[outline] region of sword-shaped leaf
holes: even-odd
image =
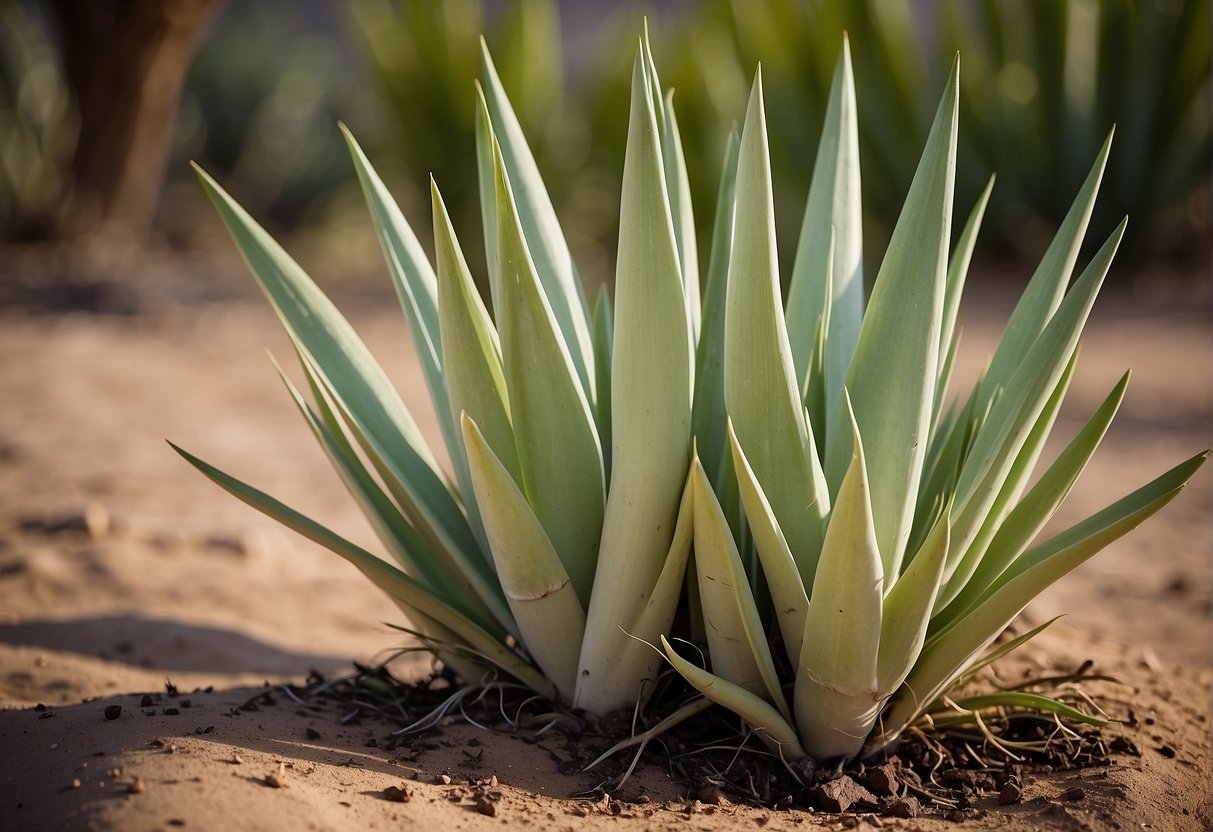
[[[930,434],[946,281],[956,157],[959,64],[958,60],[949,78],[916,173],[875,282],[847,376],[847,387],[861,434],[865,440],[874,521],[886,577],[898,575],[912,526],[919,479]],[[832,489],[841,481],[851,455],[851,433],[840,428],[830,433],[824,468]],[[845,420],[846,412],[841,404],[834,418]]]
[[[734,431],[765,494],[799,567],[804,586],[811,586],[821,545],[823,520],[829,509],[828,494],[816,492],[810,455],[817,453],[808,433],[788,339],[778,276],[771,176],[760,72],[754,80],[740,145],[736,186],[736,215],[726,297],[724,375],[726,409]]]
[[[971,607],[972,603],[1016,560],[1052,517],[1091,458],[1107,430],[1123,398],[1130,377],[1126,373],[1085,425],[999,526],[973,573],[948,607],[936,615],[932,623],[932,629],[939,630]]]
[[[1042,332],[1060,305],[1079,255],[1107,161],[1114,133],[1112,129],[1107,137],[1089,173],[1057,233],[1011,315],[982,384],[977,389],[974,394],[987,401],[1000,386],[1005,386],[1018,369],[1021,359]]]
[[[824,412],[830,416],[838,412],[847,370],[854,352],[863,316],[862,212],[856,101],[848,38],[844,35],[841,53],[835,67],[789,288],[787,311],[787,326],[799,389],[805,387],[820,320],[827,315],[823,368]],[[822,422],[814,426],[822,440],[836,427]],[[837,428],[850,430],[845,421]],[[829,287],[824,281],[833,272]]]
[[[715,484],[720,487],[725,457],[726,416],[724,397],[724,337],[726,286],[731,255],[734,221],[735,189],[739,144],[739,136],[735,125],[728,135],[718,190],[699,339],[696,347],[695,386],[692,421],[693,431],[702,463]]]
[[[218,470],[170,442],[172,448],[197,469],[225,490],[278,522],[349,561],[386,593],[403,604],[406,609],[414,609],[449,629],[485,660],[495,664],[544,697],[556,693],[553,684],[494,637],[455,610],[443,599],[434,595],[417,580],[266,494]]]
[[[695,459],[691,466],[694,494],[694,544],[696,571],[707,639],[714,674],[774,704],[784,718],[790,720],[791,713],[784,698],[756,604],[730,529],[701,464]]]
[[[409,324],[409,328],[443,434],[444,441],[457,471],[466,477],[466,465],[459,444],[459,431],[448,406],[439,334],[438,290],[434,271],[413,231],[383,182],[346,126],[341,123],[340,128],[345,139],[398,297]]]
[[[809,601],[799,568],[780,528],[768,501],[730,425],[728,434],[733,464],[740,490],[741,500],[762,566],[789,662],[795,665],[799,662],[805,631],[805,616]]]
[[[630,120],[622,185],[611,378],[612,453],[610,489],[605,512],[593,602],[588,609],[587,636],[581,657],[577,706],[600,712],[629,705],[637,699],[639,680],[653,676],[656,666],[650,657],[622,650],[620,627],[637,619],[658,579],[675,530],[679,502],[685,484],[690,445],[693,346],[688,328],[677,248],[665,180],[656,107],[642,46],[634,64]]]
[[[592,405],[595,393],[593,351],[588,310],[579,278],[562,230],[539,171],[482,37],[483,100],[488,114],[488,125],[496,140],[499,154],[497,160],[503,167],[510,182],[521,234],[533,260],[534,269],[578,378],[583,394]],[[481,168],[481,194],[485,195],[484,177],[492,175],[491,168]],[[486,248],[491,259],[494,248]]]
[[[499,150],[496,155],[498,264],[501,295],[498,321],[513,429],[522,477],[520,485],[567,571],[582,605],[588,604],[598,550],[604,503],[604,475],[597,428],[573,363],[535,269],[512,194],[512,187]]]
[[[678,672],[705,697],[739,715],[761,737],[778,748],[783,759],[794,760],[805,756],[805,752],[791,724],[778,710],[764,699],[737,685],[692,664],[677,654],[663,635],[661,641],[666,657]]]
[[[462,430],[477,500],[480,505],[497,573],[519,629],[519,637],[546,677],[552,680],[565,701],[571,701],[576,681],[578,656],[585,627],[584,610],[561,560],[513,477],[493,452],[476,423],[465,412],[462,416]]]
[[[1128,532],[1176,497],[1210,453],[1205,450],[1101,511],[1024,554],[972,603],[970,610],[929,639],[917,663],[883,719],[884,743],[890,742],[952,684],[1012,620],[1026,604],[1061,577]]]
[[[522,477],[511,422],[509,398],[506,388],[497,333],[475,286],[437,185],[430,180],[438,280],[440,346],[443,360],[447,401],[452,419],[465,412],[478,424],[484,425],[485,438],[495,455],[516,480]],[[483,526],[472,488],[462,433],[450,450],[469,520],[481,543],[485,542]]]
[[[884,574],[874,524],[863,443],[848,402],[848,414],[852,427],[852,461],[838,493],[828,525],[805,618],[803,644],[797,668],[795,691],[796,724],[806,748],[818,759],[849,758],[858,753],[885,700],[878,686],[878,660],[880,647]]]

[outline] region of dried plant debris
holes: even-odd
[[[874,814],[894,818],[913,818],[923,813],[963,820],[978,816],[980,801],[1009,805],[1023,801],[1029,775],[1109,765],[1111,754],[1130,754],[1138,748],[1125,736],[1105,737],[1097,728],[1068,722],[1062,716],[1024,709],[994,708],[976,720],[923,723],[907,734],[894,754],[839,770],[820,767],[809,758],[791,762],[780,760],[750,734],[739,734],[736,720],[720,709],[708,710],[666,731],[645,755],[686,785],[686,807],[697,812],[738,803],[776,809],[805,809],[838,814]],[[406,751],[402,759],[410,760],[450,742],[440,738],[442,727],[461,721],[509,734],[547,750],[557,772],[577,775],[620,740],[649,727],[633,725],[633,714],[620,711],[597,719],[538,700],[517,686],[490,682],[482,686],[463,687],[441,674],[410,684],[396,679],[386,667],[358,667],[355,674],[330,680],[313,671],[304,687],[278,687],[310,719],[327,713],[338,723],[351,715],[391,726],[375,747]],[[601,785],[577,796],[591,799],[584,810],[617,814],[647,795],[624,799],[635,750],[613,754],[596,766]],[[1059,699],[1096,705],[1081,683],[1104,680],[1086,664],[1075,673],[1022,681],[1017,689],[1043,689]],[[476,781],[474,788],[459,786],[449,774],[437,773],[433,783],[452,787],[447,797],[489,816],[495,816],[500,798],[495,781]],[[654,711],[665,715],[677,700],[674,690],[664,690]],[[406,802],[410,794],[403,784],[383,791],[386,800]],[[478,763],[483,749],[475,742],[463,750],[465,765]],[[1078,802],[1086,796],[1077,786],[1066,791],[1058,801]],[[267,690],[245,704],[276,701]],[[283,768],[266,778],[282,782]]]

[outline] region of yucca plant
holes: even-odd
[[[414,339],[452,463],[453,483],[438,465],[407,409],[352,328],[288,255],[204,173],[201,181],[294,341],[312,403],[286,381],[299,409],[395,560],[392,564],[183,451],[185,458],[235,495],[351,561],[399,603],[423,642],[473,684],[494,668],[539,693],[598,714],[650,697],[663,655],[708,700],[732,709],[787,757],[848,758],[884,748],[967,669],[1036,593],[1171,500],[1205,459],[1200,454],[1066,532],[1028,549],[1094,450],[1125,390],[1123,378],[1083,430],[1030,488],[1034,467],[1074,372],[1078,337],[1124,227],[1120,226],[1067,293],[1107,152],[1106,146],[1014,315],[983,378],[968,398],[944,408],[958,304],[988,189],[950,253],[959,70],[953,71],[906,204],[864,311],[855,97],[846,42],[837,66],[786,307],[781,299],[761,77],[756,78],[742,132],[731,137],[721,179],[702,303],[692,208],[671,94],[662,92],[645,40],[634,62],[614,301],[602,294],[590,315],[556,215],[486,51],[477,112],[477,157],[493,314],[477,293],[437,187],[432,183],[435,267],[352,138],[346,135]],[[676,653],[671,628],[683,597],[692,621],[686,635],[706,641],[709,671]]]

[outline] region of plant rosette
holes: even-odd
[[[733,131],[725,155],[702,294],[693,213],[672,91],[662,92],[645,36],[634,61],[613,300],[603,291],[590,311],[556,213],[486,49],[477,97],[476,145],[491,312],[478,293],[436,183],[432,183],[434,263],[351,135],[345,134],[434,405],[453,473],[441,468],[408,409],[350,324],[286,252],[203,171],[201,182],[293,342],[311,398],[281,375],[301,414],[377,533],[386,558],[364,550],[322,525],[178,448],[188,461],[235,496],[350,561],[399,604],[418,640],[471,684],[501,674],[543,695],[598,715],[647,701],[665,659],[708,701],[731,709],[784,758],[848,761],[888,749],[964,675],[1034,596],[1172,500],[1208,456],[1201,452],[1087,519],[1045,540],[1037,539],[1096,449],[1126,390],[1127,373],[1051,464],[1035,470],[1076,368],[1080,334],[1125,228],[1122,221],[1070,286],[1109,151],[1110,135],[1020,301],[985,372],[967,396],[945,401],[958,344],[957,311],[992,179],[951,248],[960,60],[956,60],[891,241],[865,302],[855,93],[847,42],[838,60],[786,301],[781,293],[761,71],[756,75],[742,129]],[[680,642],[698,644],[706,667],[685,658]],[[690,612],[685,630],[672,631],[680,605]],[[1058,704],[1038,696],[1027,705],[1049,709]]]

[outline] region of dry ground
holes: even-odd
[[[262,351],[288,358],[289,349],[266,305],[248,290],[137,292],[134,314],[46,311],[11,302],[0,316],[0,829],[190,829],[481,828],[522,825],[540,829],[791,828],[840,822],[828,815],[729,806],[685,809],[684,788],[656,764],[643,770],[632,788],[652,798],[617,815],[568,796],[596,783],[592,775],[562,776],[543,747],[464,727],[413,760],[366,743],[384,727],[341,726],[330,716],[300,711],[287,702],[230,717],[267,680],[300,679],[312,667],[329,672],[374,658],[399,640],[382,622],[399,622],[397,610],[347,565],[256,515],[193,472],[162,442],[166,437],[372,546],[369,533],[280,387]],[[1197,829],[1209,823],[1211,473],[1206,469],[1164,513],[1045,594],[1026,613],[1032,621],[1069,613],[1003,672],[1074,667],[1088,658],[1125,685],[1101,688],[1114,717],[1134,712],[1137,724],[1117,728],[1141,749],[1141,757],[1116,756],[1111,767],[1033,778],[1020,805],[988,808],[975,829]],[[1063,513],[1072,522],[1211,442],[1213,337],[1206,303],[1147,302],[1121,292],[1098,303],[1058,436],[1067,438],[1129,365],[1136,373],[1119,418]],[[433,427],[420,375],[393,300],[366,295],[347,299],[352,318],[428,427]],[[1005,291],[969,290],[985,298],[965,309],[964,373],[970,376],[988,354],[1008,310]],[[460,784],[496,775],[502,794],[495,819],[477,813]],[[940,818],[861,820],[863,825],[930,830],[953,826]],[[168,676],[191,702],[160,698],[145,716],[140,695],[161,692]],[[414,791],[408,804],[383,800],[382,789],[405,780]],[[285,763],[285,789],[269,788],[263,780]],[[1085,798],[1062,804],[1056,796],[1077,784]],[[122,705],[118,720],[103,718],[107,705]]]

